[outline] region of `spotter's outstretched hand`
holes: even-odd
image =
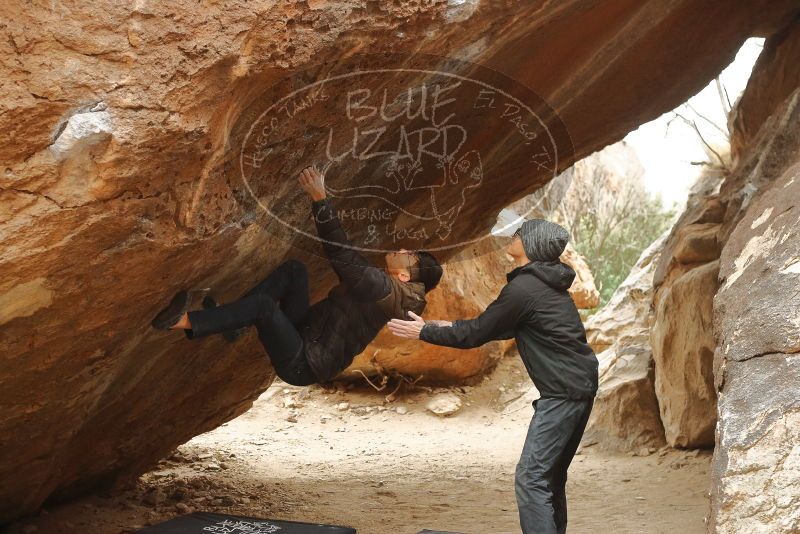
[[[388,324],[389,330],[395,335],[402,338],[413,339],[419,339],[421,331],[425,324],[425,321],[419,316],[413,312],[409,311],[408,314],[411,320],[392,319]]]

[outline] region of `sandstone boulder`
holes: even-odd
[[[673,252],[674,259],[681,264],[702,263],[713,261],[719,258],[720,249],[717,237],[720,227],[718,223],[698,223],[681,227],[676,236],[676,247]]]
[[[402,207],[438,226],[435,237],[414,232],[414,220],[394,212],[374,246],[437,246],[443,238],[460,243],[487,233],[499,209],[538,188],[574,161],[622,137],[627,131],[678,105],[719,72],[749,35],[769,35],[791,21],[800,8],[794,0],[758,0],[750,2],[649,1],[626,5],[596,3],[344,2],[250,3],[61,2],[56,5],[6,2],[1,5],[0,78],[3,111],[0,115],[0,302],[14,304],[2,311],[0,399],[0,522],[34,510],[47,499],[63,498],[140,473],[179,444],[242,413],[273,379],[269,363],[252,335],[234,349],[213,338],[196,343],[148,328],[149,319],[179,287],[212,287],[220,301],[238,296],[288,256],[309,262],[316,299],[325,294],[335,279],[319,256],[319,244],[304,237],[311,229],[306,201],[294,185],[293,175],[307,163],[324,161],[327,136],[338,149],[352,141],[352,119],[338,106],[353,89],[418,88],[443,66],[442,55],[487,66],[503,89],[531,91],[554,143],[531,162],[520,120],[486,122],[468,97],[454,99],[451,108],[470,125],[470,146],[481,148],[425,176],[462,184],[432,201],[429,190],[409,192]],[[329,92],[309,92],[282,108],[279,123],[258,123],[268,107],[320,79],[351,75],[357,67],[397,69],[388,78],[364,78],[364,84],[342,83]],[[354,158],[330,175],[339,192],[350,191],[368,177],[408,184],[410,168],[368,165]],[[348,206],[349,230],[362,242],[374,237],[358,209]],[[462,205],[462,191],[480,177],[474,169],[487,169],[480,194]],[[372,217],[385,216],[385,204],[371,199],[360,206]],[[481,66],[455,68],[453,74],[476,76]],[[267,196],[282,217],[260,205]],[[459,212],[458,225],[442,216]]]
[[[436,415],[443,417],[451,416],[458,412],[462,406],[462,401],[458,396],[451,392],[436,394],[426,405],[427,410]]]
[[[797,354],[770,353],[748,360],[729,362],[725,371],[725,384],[720,392],[718,440],[712,465],[712,523],[719,534],[738,534],[744,532],[796,532],[800,526],[800,418],[800,411],[797,407],[797,393],[800,389],[800,358]]]
[[[713,465],[712,518],[719,533],[754,532],[792,532],[800,529],[800,411],[798,404],[800,385],[800,235],[800,103],[800,68],[795,61],[790,67],[785,56],[780,58],[767,56],[759,60],[750,90],[788,96],[780,103],[772,102],[772,114],[765,117],[748,150],[743,152],[741,170],[735,177],[740,184],[764,184],[761,190],[742,198],[739,209],[744,212],[722,249],[720,276],[722,284],[714,300],[715,323],[718,339],[715,356],[715,379],[719,392],[719,419]],[[787,50],[797,50],[800,43],[800,24],[764,49],[781,56]],[[778,80],[794,84],[794,92],[778,91],[769,87]],[[774,65],[783,65],[782,76],[776,79]]]
[[[713,353],[716,345],[713,330],[713,297],[716,292],[719,262],[715,261],[691,270],[677,279],[662,294],[657,304],[656,313],[659,318],[651,330],[651,336],[655,366],[655,389],[661,412],[661,417],[667,442],[672,446],[690,448],[712,447],[714,440],[714,428],[716,421],[716,396],[713,384]]]
[[[796,23],[768,40],[743,96],[734,109],[732,143],[735,165],[728,175],[701,180],[665,246],[655,274],[655,313],[652,337],[656,366],[656,384],[667,440],[676,445],[706,442],[712,427],[712,395],[718,396],[713,472],[711,529],[715,532],[790,532],[800,528],[797,500],[799,473],[796,393],[800,388],[795,354],[799,351],[796,293],[800,246],[796,241],[798,190],[798,109],[800,101],[800,70],[795,57],[800,45],[800,26]],[[714,390],[710,388],[709,362],[712,350]]]
[[[595,441],[603,448],[625,451],[638,451],[644,448],[659,447],[665,445],[664,432],[659,415],[659,407],[654,391],[654,370],[652,352],[646,345],[629,345],[618,349],[614,347],[608,349],[599,356],[602,374],[594,406],[585,434],[587,440]]]
[[[587,439],[597,441],[601,446],[631,452],[646,447],[661,447],[664,443],[664,433],[655,392],[654,366],[649,335],[649,322],[651,318],[652,280],[656,263],[666,238],[666,233],[643,252],[630,274],[615,292],[609,302],[586,322],[587,338],[599,359],[599,389],[586,432]]]
[[[720,188],[726,178],[720,171],[708,170],[701,175],[690,194],[686,206],[666,240],[654,272],[653,315],[651,322],[650,337],[655,366],[655,388],[667,443],[672,446],[694,448],[713,446],[716,417],[716,397],[713,382],[713,355],[716,344],[713,327],[713,299],[717,289],[718,259],[720,247],[718,235],[722,232],[726,206],[720,199]]]

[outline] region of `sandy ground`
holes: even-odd
[[[3,530],[3,534],[46,533],[116,534],[135,530],[195,510],[352,526],[361,534],[415,533],[424,528],[482,534],[519,532],[513,485],[513,473],[532,412],[530,382],[515,358],[507,358],[493,375],[474,387],[449,389],[463,400],[462,410],[450,417],[439,417],[426,410],[426,403],[441,390],[401,393],[391,404],[375,391],[292,387],[276,383],[244,415],[183,445],[153,471],[142,476],[134,488],[101,496],[93,496],[46,509]],[[570,533],[705,533],[709,463],[709,452],[661,450],[643,457],[604,452],[596,445],[582,448],[571,467],[568,487]]]

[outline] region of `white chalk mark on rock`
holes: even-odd
[[[761,225],[768,220],[773,211],[773,207],[769,207],[751,224],[751,229],[755,229]]]
[[[92,109],[102,109],[98,111],[92,111],[74,114],[68,119],[67,123],[54,142],[50,146],[51,153],[58,160],[64,160],[75,154],[81,153],[90,147],[106,140],[112,135],[112,123],[111,116],[101,105],[97,105]]]
[[[789,260],[785,266],[780,272],[783,274],[800,274],[800,258],[794,258]]]
[[[739,278],[755,259],[766,256],[774,247],[780,238],[771,226],[762,235],[752,237],[745,246],[741,253],[734,262],[735,270],[728,278],[721,291],[726,290]]]

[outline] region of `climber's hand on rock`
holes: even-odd
[[[419,316],[413,312],[409,311],[408,314],[411,320],[392,319],[388,324],[389,330],[396,336],[409,339],[419,339],[421,330],[425,325],[425,321]]]
[[[303,169],[300,173],[298,180],[300,185],[313,201],[322,200],[326,198],[326,194],[324,182],[324,176],[315,166],[310,166]]]

